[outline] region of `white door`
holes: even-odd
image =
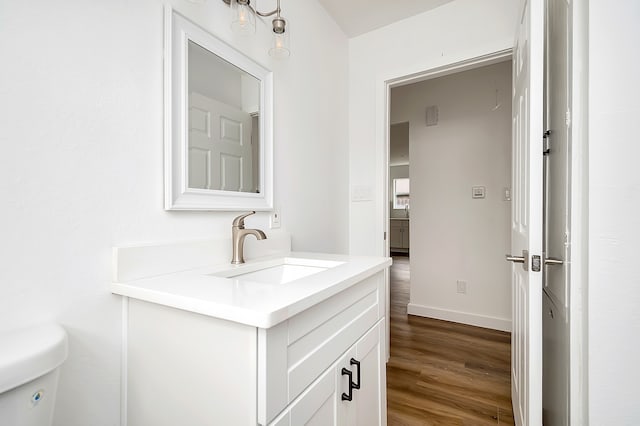
[[[193,188],[246,192],[254,192],[252,174],[253,169],[251,140],[252,126],[252,118],[249,114],[239,109],[194,92],[189,95],[189,124],[188,187]]]
[[[511,236],[511,258],[514,262],[512,269],[512,400],[516,425],[529,426],[542,425],[542,277],[541,268],[543,207],[542,190],[543,82],[544,0],[525,0],[522,8],[514,47],[512,117],[513,141],[512,182],[513,190]]]

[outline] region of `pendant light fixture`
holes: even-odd
[[[249,4],[249,0],[231,0],[230,4],[232,13],[231,16],[231,27],[234,33],[241,35],[251,35],[255,33],[256,29],[256,16],[255,11]]]
[[[257,0],[221,0],[231,7],[231,27],[234,33],[241,35],[253,35],[256,31],[256,15],[260,17],[267,17],[275,15],[272,21],[273,39],[269,51],[269,55],[275,58],[280,59],[288,58],[290,54],[289,41],[289,34],[290,30],[287,27],[287,22],[281,15],[280,0],[277,0],[277,8],[272,11],[264,13],[257,10]]]

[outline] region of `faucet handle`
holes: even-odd
[[[244,222],[245,218],[251,215],[255,214],[255,211],[251,211],[251,212],[237,216],[233,221],[233,222],[232,226],[237,227],[241,229],[244,229]]]

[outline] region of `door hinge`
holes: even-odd
[[[543,134],[543,155],[545,155],[549,154],[550,150],[550,136],[551,132],[550,130],[546,130]]]
[[[387,234],[386,230],[383,234],[383,239],[385,242],[387,238]]]
[[[571,110],[569,109],[567,109],[565,115],[565,123],[567,128],[569,128],[571,125],[572,118],[571,115]]]

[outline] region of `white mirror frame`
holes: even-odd
[[[165,10],[165,53],[164,66],[165,84],[164,113],[165,117],[164,132],[164,168],[165,210],[211,210],[232,211],[249,210],[264,211],[273,209],[273,73],[265,68],[167,6]],[[260,81],[260,148],[259,162],[260,176],[260,192],[256,193],[188,188],[188,95],[187,91],[188,71],[187,53],[189,39],[251,75]]]

